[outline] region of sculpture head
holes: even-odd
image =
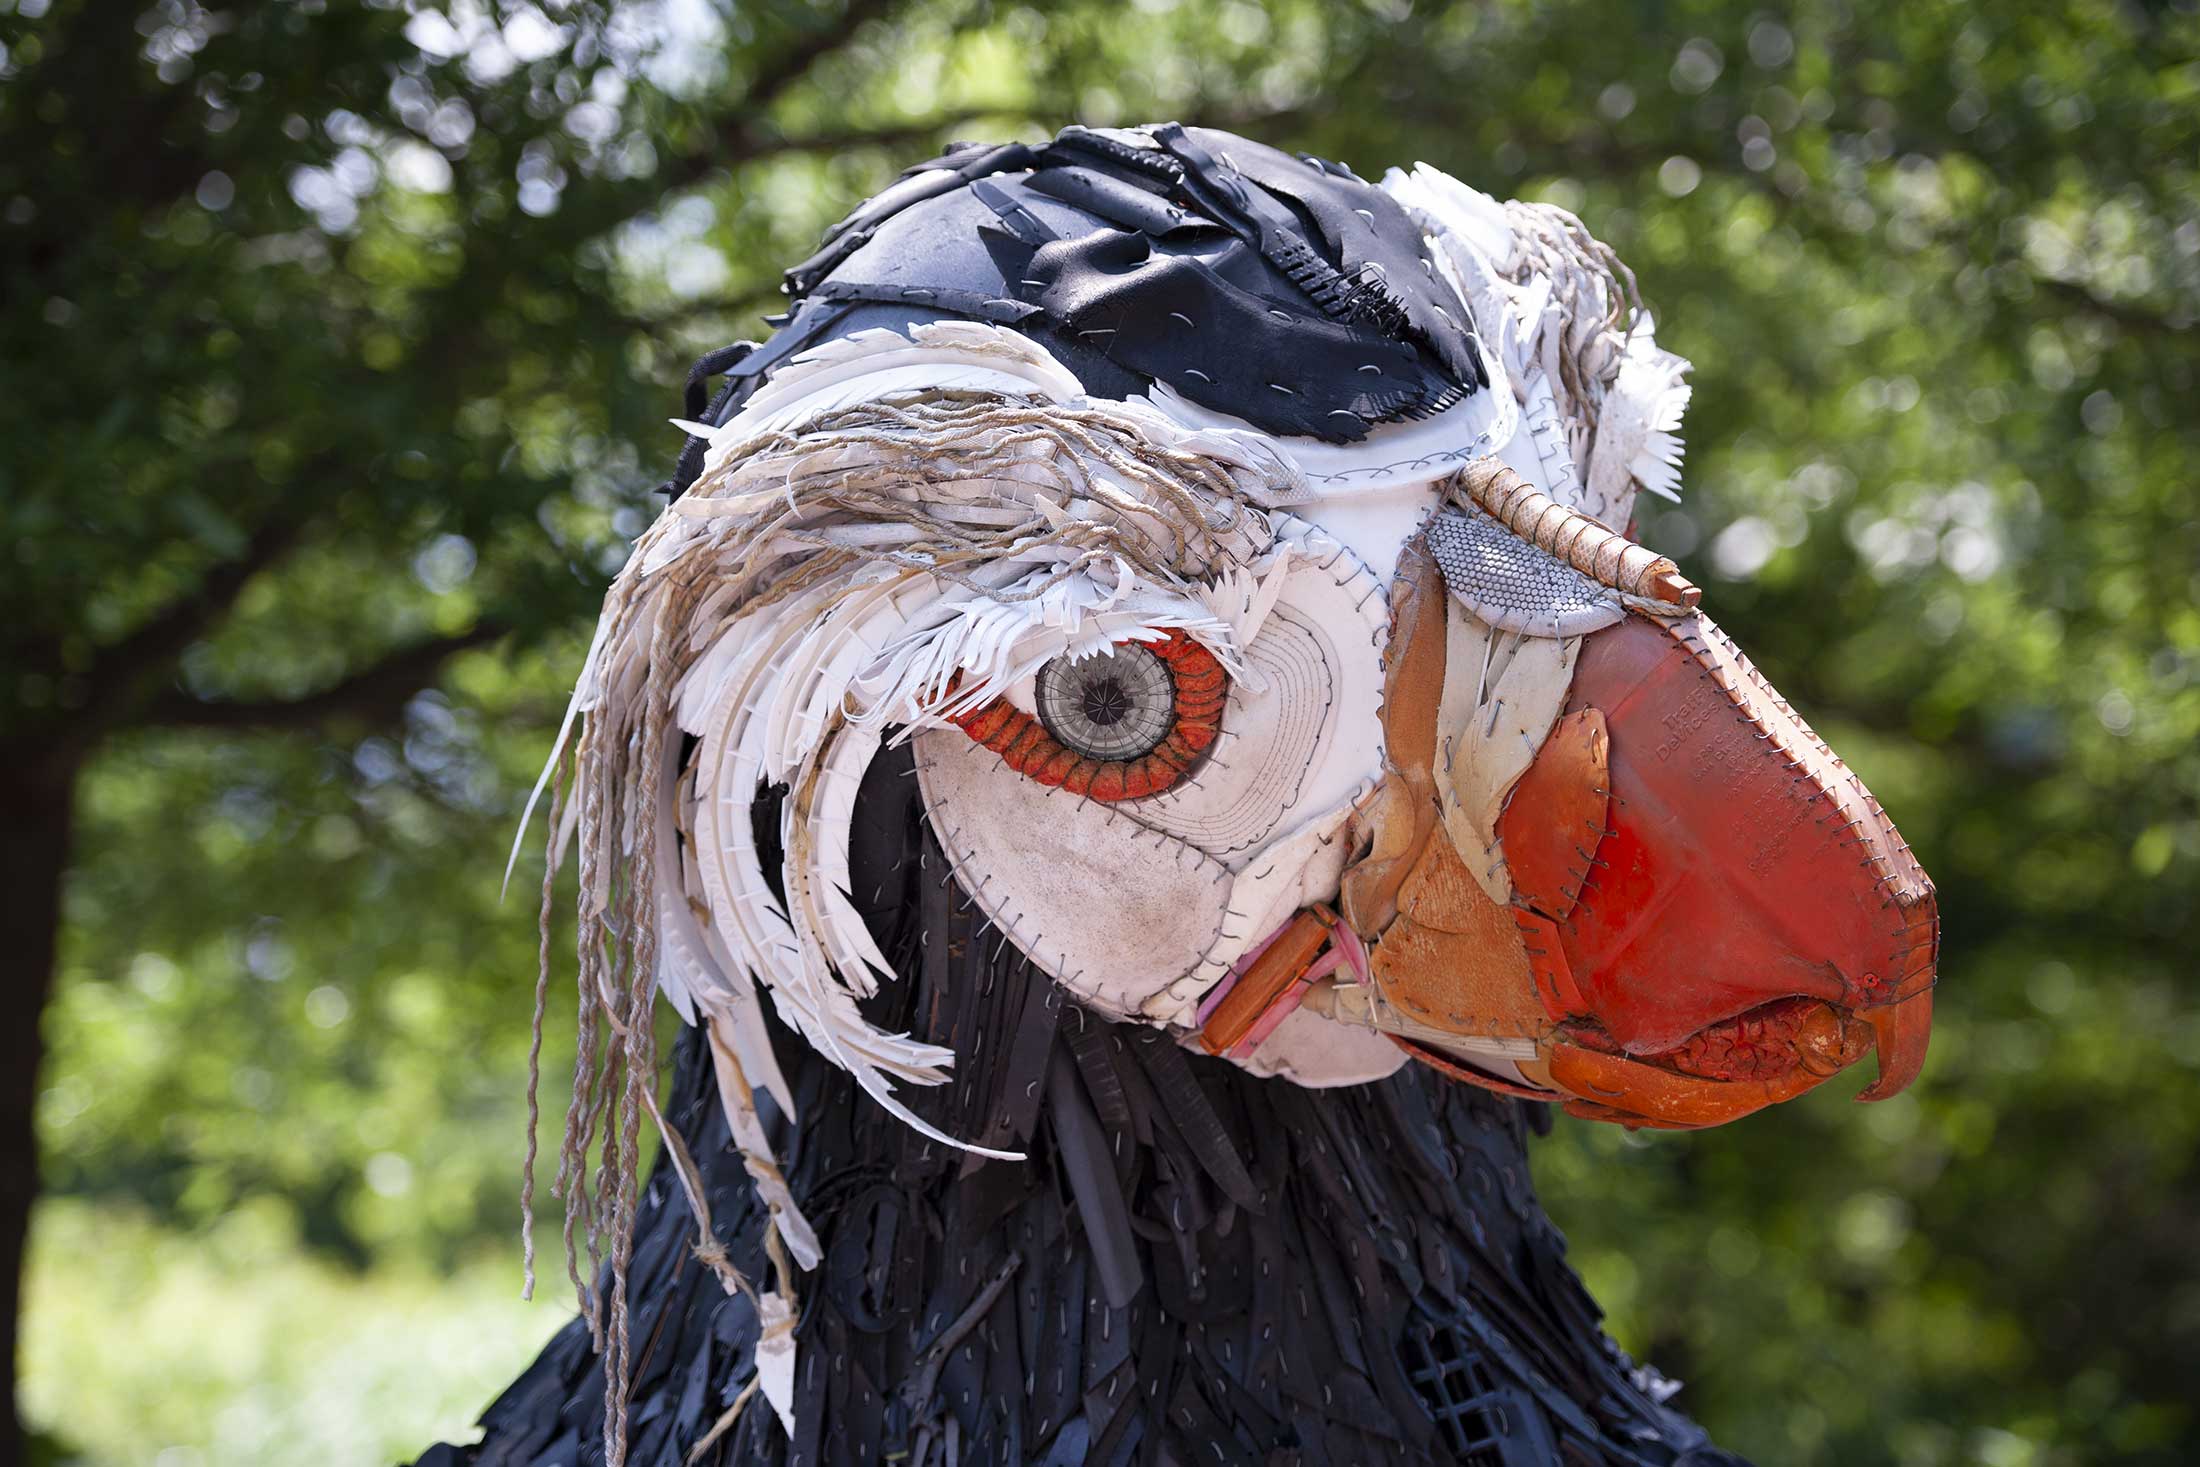
[[[959,883],[1002,933],[1092,1011],[1158,1028],[1280,1081],[1322,1087],[1371,1080],[1409,1063],[1625,1125],[1712,1125],[1807,1089],[1877,1048],[1876,1098],[1908,1083],[1924,1055],[1937,932],[1931,887],[1874,801],[1711,621],[1675,565],[1627,538],[1636,493],[1676,494],[1684,362],[1659,348],[1623,266],[1562,210],[1494,201],[1425,166],[1381,185],[1224,134],[1177,128],[1067,132],[1044,148],[963,149],[917,169],[860,209],[789,279],[795,307],[772,342],[738,359],[673,500],[613,587],[575,702],[586,721],[561,819],[580,833],[584,986],[604,996],[658,982],[687,1019],[708,1023],[736,1133],[798,1259],[817,1247],[773,1170],[751,1091],[778,1086],[759,1001],[915,1126],[895,1087],[944,1079],[952,1055],[869,1024],[860,1001],[895,977],[849,888],[848,831],[866,768],[887,744],[911,744],[925,812]]]

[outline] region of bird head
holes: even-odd
[[[1637,492],[1677,495],[1685,362],[1660,347],[1623,266],[1563,210],[1494,201],[1425,166],[1370,186],[1338,166],[1175,126],[1065,133],[1045,147],[962,148],[917,169],[851,216],[788,281],[796,306],[700,421],[682,484],[613,587],[574,704],[580,733],[562,823],[581,840],[584,964],[652,974],[684,1016],[709,1025],[729,1094],[780,1091],[760,1003],[916,1127],[896,1087],[945,1079],[953,1054],[867,1022],[861,1000],[896,978],[850,891],[850,833],[874,756],[908,745],[925,815],[954,880],[997,930],[1086,1007],[1304,1086],[1362,1083],[1418,1061],[1458,1079],[1632,1126],[1714,1125],[1804,1091],[1877,1049],[1876,1099],[1908,1084],[1924,1057],[1938,934],[1931,886],[1874,800],[1716,626],[1675,564],[1627,537]],[[765,1141],[735,1121],[754,1163]]]

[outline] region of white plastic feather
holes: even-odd
[[[1497,270],[1506,271],[1512,267],[1516,243],[1501,202],[1425,162],[1417,162],[1410,174],[1394,168],[1387,171],[1381,186],[1404,206],[1423,213],[1488,259]]]
[[[710,1011],[711,1020],[733,1048],[745,1075],[771,1096],[791,1124],[799,1119],[791,1087],[782,1072],[753,982],[731,983]],[[734,963],[714,926],[706,926],[700,931],[706,948],[720,974],[747,973]]]
[[[1684,378],[1689,366],[1687,360],[1656,346],[1653,322],[1646,316],[1627,342],[1615,384],[1606,398],[1589,463],[1588,496],[1620,517],[1606,523],[1624,526],[1636,487],[1678,502],[1684,444],[1678,432],[1692,393]],[[1585,506],[1602,518],[1607,516],[1593,505]]]
[[[795,1436],[793,1397],[797,1343],[795,1330],[797,1322],[794,1303],[775,1290],[761,1294],[758,1303],[760,1333],[753,1357],[760,1391],[774,1410],[790,1440]]]
[[[1122,640],[1151,641],[1178,630],[1207,646],[1234,678],[1246,674],[1234,626],[1195,596],[1146,585],[1126,568],[1105,579],[1079,572],[1064,576],[1041,564],[993,594],[947,594],[914,616],[850,685],[850,718],[861,725],[922,727],[996,699],[1054,657],[1089,657]]]
[[[742,444],[762,434],[789,429],[815,414],[901,391],[953,388],[979,391],[1032,393],[1049,400],[1066,401],[1083,396],[1083,388],[1072,373],[1028,336],[982,322],[915,323],[903,331],[881,328],[859,332],[809,349],[779,365],[727,424],[710,432],[712,446],[705,458],[705,474],[721,469]]]
[[[1499,351],[1527,417],[1548,492],[1618,529],[1627,525],[1637,488],[1677,500],[1682,446],[1678,432],[1689,398],[1686,360],[1657,348],[1647,312],[1615,329],[1602,322],[1617,287],[1579,248],[1563,243],[1525,249],[1510,213],[1534,222],[1563,217],[1578,232],[1578,223],[1543,206],[1506,205],[1422,163],[1409,174],[1391,170],[1382,184],[1432,234],[1438,266],[1474,311],[1478,327]],[[1569,380],[1589,384],[1591,401],[1576,402],[1561,384]],[[1560,354],[1574,358],[1571,374],[1559,370]],[[1539,409],[1537,376],[1551,406]],[[1554,434],[1549,416],[1554,412],[1566,429]],[[1555,289],[1554,271],[1565,278],[1565,289]]]
[[[1524,408],[1523,421],[1541,468],[1538,484],[1555,502],[1577,508],[1589,508],[1577,472],[1567,423],[1561,417],[1551,390],[1551,379],[1539,370],[1529,378],[1529,396]],[[1623,522],[1611,528],[1624,528]]]
[[[1250,647],[1277,604],[1290,571],[1291,553],[1288,545],[1280,545],[1267,559],[1265,567],[1229,566],[1197,591],[1198,600],[1217,620],[1228,626],[1230,644],[1241,653]],[[1253,663],[1245,662],[1234,682],[1247,693],[1256,694],[1265,691],[1266,681]]]
[[[706,1019],[706,1032],[711,1048],[721,1102],[735,1147],[743,1154],[745,1167],[792,1257],[804,1269],[816,1268],[823,1254],[814,1229],[792,1196],[754,1104],[753,1085],[739,1047],[725,1031],[727,1024],[715,1013]]]

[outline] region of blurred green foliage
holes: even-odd
[[[1725,1443],[1764,1462],[2008,1467],[2200,1460],[2200,989],[2200,412],[2200,23],[2189,4],[1623,3],[863,0],[630,0],[499,7],[0,0],[0,501],[14,725],[86,750],[40,1121],[46,1179],[25,1348],[25,1399],[37,1426],[100,1461],[378,1460],[451,1431],[562,1314],[507,1306],[532,966],[532,857],[500,905],[503,852],[605,577],[650,513],[687,360],[744,333],[825,223],[947,137],[1040,137],[1063,121],[1205,120],[1376,170],[1422,157],[1484,188],[1573,207],[1636,269],[1665,343],[1697,362],[1686,504],[1647,515],[1644,538],[1681,558],[1722,622],[1876,790],[1940,884],[1946,948],[1933,1057],[1913,1092],[1868,1110],[1825,1094],[1705,1136],[1644,1138],[1564,1122],[1537,1160],[1544,1191],[1624,1344],[1690,1382],[1683,1400]]]
[[[143,1212],[73,1199],[45,1203],[34,1250],[24,1395],[51,1435],[70,1444],[57,1459],[181,1467],[197,1463],[384,1463],[411,1459],[427,1441],[464,1437],[471,1421],[563,1320],[556,1309],[518,1301],[509,1260],[492,1244],[457,1264],[429,1267],[392,1255],[360,1273],[300,1246],[287,1208],[270,1198],[243,1205],[206,1229],[183,1230]]]

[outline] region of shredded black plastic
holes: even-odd
[[[915,1102],[951,1134],[1030,1148],[1028,1163],[981,1162],[918,1137],[860,1094],[845,1074],[784,1033],[777,1048],[799,1102],[800,1126],[777,1121],[779,1153],[827,1252],[803,1289],[793,1439],[759,1396],[698,1461],[816,1467],[862,1464],[1471,1464],[1475,1467],[1734,1467],[1599,1330],[1597,1309],[1564,1261],[1564,1242],[1534,1200],[1524,1149],[1534,1110],[1410,1067],[1381,1084],[1314,1092],[1188,1053],[1152,1030],[1105,1023],[1075,1006],[994,931],[951,880],[923,817],[906,752],[880,756],[858,800],[851,887],[903,979],[873,1001],[872,1018],[954,1047],[954,1081]],[[632,1259],[632,1464],[681,1465],[749,1381],[758,1328],[753,1309],[692,1257],[693,1224],[674,1178],[661,1167],[648,1185]],[[420,1467],[569,1467],[601,1462],[603,1372],[577,1319],[486,1412],[479,1446],[435,1448]],[[681,1042],[667,1109],[700,1165],[724,1247],[751,1278],[768,1278],[759,1206],[722,1120],[709,1061],[691,1031]]]

